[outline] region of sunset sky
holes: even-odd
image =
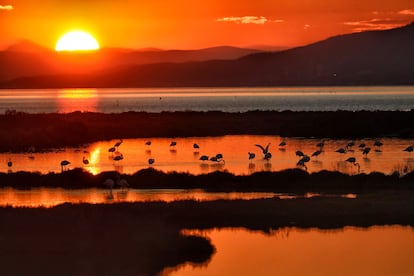
[[[385,29],[404,25],[414,21],[414,2],[410,0],[379,1],[375,0],[263,0],[256,1],[238,0],[221,0],[199,1],[189,0],[153,1],[73,0],[69,1],[49,0],[0,0],[0,50],[18,41],[25,39],[53,49],[57,40],[65,33],[72,30],[80,30],[89,32],[97,39],[102,47],[112,47],[135,48],[153,47],[165,49],[194,49],[222,45],[249,47],[272,46],[294,46],[303,45],[335,35],[370,29]]]

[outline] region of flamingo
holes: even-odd
[[[358,173],[360,173],[360,167],[359,163],[356,162],[356,158],[354,157],[348,157],[350,158],[346,159],[346,162],[348,162],[352,164],[353,164],[353,165],[358,167]]]
[[[124,159],[123,154],[121,154],[116,156],[112,159],[115,161],[119,162],[119,161]]]
[[[118,148],[123,142],[123,141],[121,138],[119,141],[114,144],[114,146],[117,150]]]
[[[223,162],[221,163],[225,164],[225,160],[221,158],[216,157],[218,156],[214,156],[210,158],[210,161],[217,162],[218,163],[219,162]]]
[[[153,143],[150,141],[146,141],[145,144],[147,146],[149,146]]]
[[[297,156],[302,157],[305,155],[302,151],[298,150],[295,152],[296,157]]]
[[[304,159],[303,158],[299,160],[296,165],[301,167],[305,168],[306,172],[308,169],[305,163],[306,163]]]
[[[259,147],[262,151],[265,156],[269,151],[270,144],[269,142],[266,146],[266,147],[261,146],[263,145],[255,144],[255,146]]]
[[[255,157],[255,153],[249,152],[248,153],[249,157],[247,158],[251,161],[252,163],[252,161]]]
[[[269,152],[267,152],[264,157],[264,160],[268,161],[272,158],[272,154]]]
[[[60,162],[62,173],[64,171],[64,167],[65,167],[70,164],[70,162],[66,160],[64,160]]]
[[[375,140],[374,145],[375,146],[378,148],[374,151],[380,152],[381,151],[380,148],[383,144],[380,140],[376,139],[378,140]]]
[[[198,144],[196,143],[193,144],[193,149],[196,151],[198,151],[200,148]]]
[[[409,153],[409,157],[412,151],[413,153],[414,147],[414,146],[409,146],[402,151],[405,151]]]
[[[156,159],[150,158],[148,159],[148,163],[150,166],[154,164],[155,160]]]
[[[365,149],[366,145],[365,143],[361,143],[359,146],[359,148],[363,149],[364,147]]]
[[[83,156],[83,160],[82,161],[84,165],[88,165],[89,164],[89,160],[84,157]]]
[[[366,158],[371,149],[370,147],[366,147],[365,149],[364,147],[362,154],[365,155],[365,159]]]
[[[286,142],[285,140],[282,140],[279,145],[279,147],[285,147],[287,143]]]
[[[120,179],[119,176],[117,176],[116,183],[119,187],[120,186],[121,189],[128,189],[129,187],[129,183],[124,179]]]
[[[114,180],[109,178],[107,179],[103,182],[103,185],[107,187],[109,190],[109,196],[108,194],[107,199],[113,199],[113,195],[112,190],[114,188],[115,184]]]
[[[310,156],[314,157],[315,155],[316,159],[322,152],[322,150],[318,150],[316,151]]]
[[[205,161],[209,160],[209,157],[205,155],[203,155],[198,159],[204,161]]]
[[[170,144],[170,147],[175,147],[177,143],[176,141],[172,141]]]
[[[112,147],[108,149],[108,152],[113,154],[116,150],[116,148],[114,147]]]
[[[7,163],[7,165],[10,169],[11,168],[13,164],[10,158]]]
[[[322,141],[318,143],[317,142],[316,147],[319,147],[322,152],[322,148],[323,148],[325,143],[323,142],[325,141]]]
[[[355,143],[354,141],[351,141],[347,143],[346,148],[348,151],[352,151],[352,147],[356,144]]]
[[[216,154],[216,156],[217,159],[222,159],[223,157],[224,156],[220,153]]]

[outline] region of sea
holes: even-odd
[[[119,113],[133,111],[139,112],[210,111],[235,112],[259,111],[335,111],[339,110],[354,111],[366,110],[371,111],[409,111],[414,109],[414,86],[348,86],[344,87],[250,87],[224,88],[220,87],[210,88],[144,88],[54,89],[8,89],[0,90],[0,113],[12,112],[39,113],[68,113],[77,111],[86,112]]]

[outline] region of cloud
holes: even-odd
[[[274,20],[270,20],[263,16],[247,16],[237,17],[231,16],[229,17],[225,17],[216,19],[216,21],[221,22],[230,22],[238,24],[255,24],[262,25],[266,23],[272,23],[270,22],[276,23],[280,23],[285,21],[280,19]]]
[[[405,15],[414,15],[414,10],[406,9],[407,10],[402,10],[398,12],[398,14]]]
[[[9,11],[14,9],[15,8],[11,5],[0,5],[0,10],[4,10]]]
[[[371,30],[385,30],[400,27],[405,25],[408,23],[406,20],[402,20],[387,18],[373,18],[375,19],[356,21],[349,22],[345,22],[342,24],[353,27],[352,30],[355,32],[359,32]]]

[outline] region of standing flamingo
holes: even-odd
[[[64,170],[64,168],[70,164],[70,162],[66,160],[64,160],[60,162],[62,173]]]
[[[150,141],[146,141],[145,144],[147,146],[149,146],[153,143]]]
[[[156,159],[150,158],[149,157],[148,162],[149,166],[152,166],[154,164],[155,160]]]
[[[209,159],[209,157],[205,155],[202,155],[199,159],[199,160],[204,161],[210,160]]]
[[[262,151],[265,156],[267,152],[268,153],[270,145],[270,143],[269,143],[265,146],[267,147],[263,147],[263,146],[259,144],[255,144],[255,146],[259,147]]]
[[[249,152],[248,153],[249,157],[248,158],[250,161],[251,163],[252,161],[255,157],[255,153]]]
[[[121,138],[119,141],[114,144],[114,146],[116,149],[117,151],[118,149],[118,148],[123,142],[123,141]]]
[[[376,146],[376,150],[374,151],[379,152],[381,152],[380,147],[384,144],[379,140],[377,139],[376,141],[375,139],[374,146]]]
[[[84,165],[88,165],[89,164],[89,160],[84,157],[83,156],[83,160],[82,161]]]
[[[367,158],[367,156],[371,149],[370,147],[366,147],[365,149],[364,147],[362,154],[366,156],[364,157]]]
[[[409,153],[409,157],[412,151],[413,153],[414,147],[414,146],[409,146],[402,151],[405,151]]]
[[[113,199],[113,195],[112,190],[114,188],[115,184],[114,180],[109,178],[107,179],[103,182],[103,185],[107,187],[109,189],[109,193],[106,198],[109,199]]]
[[[356,162],[356,158],[354,157],[348,157],[350,158],[346,159],[346,162],[348,162],[352,164],[353,164],[353,165],[358,167],[358,173],[360,173],[360,167],[359,163]]]
[[[200,148],[200,146],[196,143],[193,144],[193,149],[198,152]]]
[[[7,163],[7,165],[10,169],[11,168],[13,164],[10,158]]]

